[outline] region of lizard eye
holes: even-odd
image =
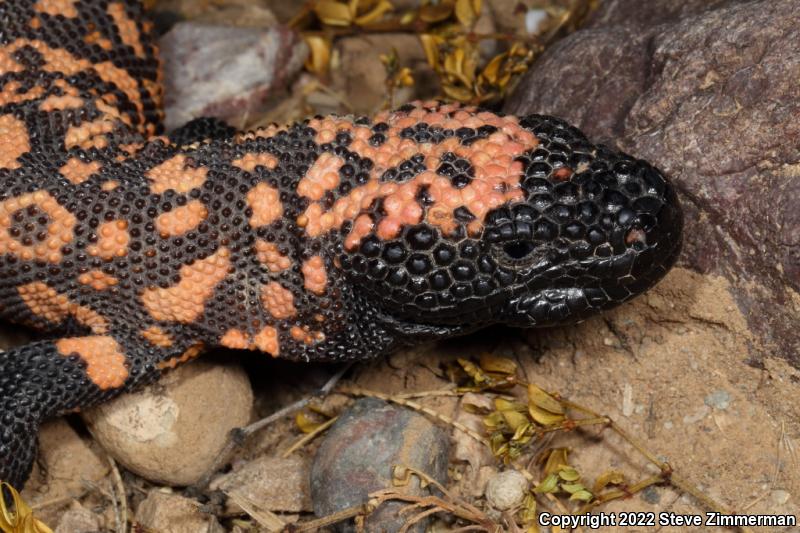
[[[504,244],[503,250],[510,260],[520,260],[525,258],[531,254],[535,249],[534,244],[528,241],[514,241]]]

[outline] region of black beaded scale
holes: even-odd
[[[162,137],[160,75],[150,27],[137,0],[5,0],[0,7],[0,316],[51,333],[51,338],[0,353],[0,478],[20,488],[29,474],[36,450],[36,434],[42,419],[103,401],[158,378],[162,371],[215,346],[251,349],[294,360],[347,360],[372,358],[405,344],[457,335],[494,323],[536,328],[568,323],[625,301],[654,285],[673,264],[680,249],[682,218],[675,192],[659,171],[645,162],[591,143],[576,129],[551,116],[504,117],[475,108],[435,102],[415,103],[374,118],[320,117],[283,129],[276,126],[243,135],[214,119],[199,119]]]

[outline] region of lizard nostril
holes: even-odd
[[[635,225],[628,231],[625,237],[625,244],[637,250],[642,249],[646,244],[646,232],[641,228]]]
[[[535,248],[532,242],[525,241],[516,241],[507,243],[503,247],[503,251],[507,254],[509,258],[517,260],[527,257]]]

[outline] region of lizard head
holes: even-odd
[[[547,116],[504,117],[470,108],[417,104],[384,116],[384,135],[409,139],[393,148],[395,154],[373,174],[380,183],[372,188],[382,190],[346,229],[341,263],[349,276],[388,316],[407,322],[445,326],[483,325],[497,322],[521,327],[540,327],[576,322],[599,310],[611,308],[647,290],[663,277],[674,263],[681,248],[682,214],[674,188],[654,166],[605,147],[593,145],[576,129],[561,121]]]

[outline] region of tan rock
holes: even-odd
[[[92,533],[100,530],[100,521],[96,515],[76,502],[73,506],[62,514],[54,533]]]
[[[39,434],[40,451],[38,460],[34,465],[34,470],[22,494],[25,501],[32,505],[44,501],[50,501],[72,497],[77,498],[85,492],[83,481],[96,482],[104,478],[109,470],[109,465],[102,455],[102,451],[93,449],[90,442],[80,437],[64,418],[58,418],[43,424]],[[40,464],[46,467],[44,482],[42,483],[42,473],[39,469]]]
[[[245,465],[238,470],[215,480],[211,485],[211,490],[221,490],[229,495],[234,492],[240,497],[255,503],[261,508],[276,512],[308,512],[313,511],[310,496],[310,459],[294,456],[289,458],[275,457],[262,457]]]
[[[220,365],[201,360],[178,368],[166,374],[157,384],[86,411],[84,417],[94,437],[125,467],[152,481],[173,485],[189,485],[198,480],[206,471],[225,444],[230,430],[247,424],[250,418],[253,397],[249,379],[240,366],[232,364]]]
[[[153,531],[160,531],[174,533],[223,533],[224,529],[212,515],[201,511],[199,503],[193,500],[184,497],[159,490],[152,490],[138,508],[135,517],[137,523]]]

